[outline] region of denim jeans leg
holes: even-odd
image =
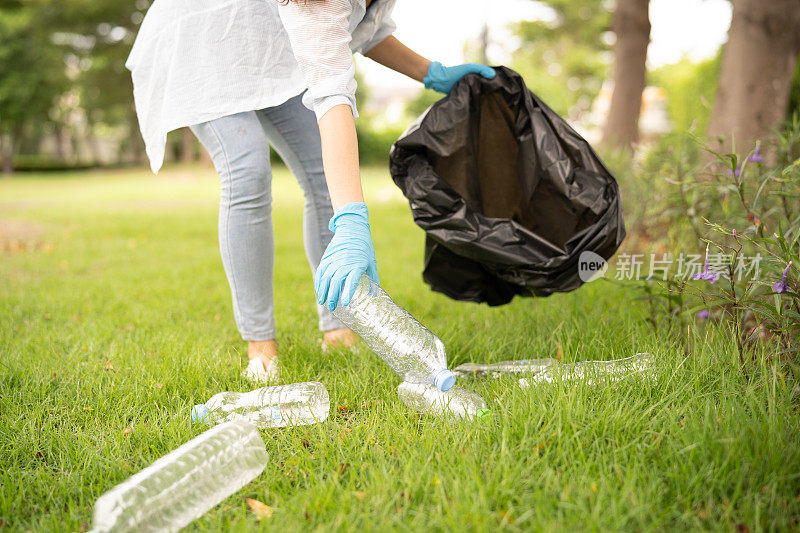
[[[219,246],[226,275],[230,284],[235,321],[243,339],[250,341],[272,340],[276,335],[273,301],[273,280],[274,246],[271,213],[271,169],[269,159],[269,144],[256,113],[251,111],[228,116],[190,127],[210,155],[221,181],[219,217]]]
[[[304,205],[303,224],[305,251],[313,276],[325,250],[332,237],[332,233],[328,228],[328,223],[333,214],[331,203],[323,168],[319,130],[315,114],[302,104],[302,95],[299,95],[278,106],[264,109],[257,112],[269,141],[294,175],[303,191],[305,201]],[[320,330],[327,331],[345,327],[325,306],[317,305]]]

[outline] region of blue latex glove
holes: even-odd
[[[364,202],[353,202],[345,205],[336,210],[329,223],[329,229],[335,234],[326,249],[315,274],[315,287],[318,304],[327,306],[332,312],[338,305],[347,306],[351,300],[361,276],[365,274],[379,284],[375,254],[372,242],[368,218],[368,209]]]
[[[429,67],[427,76],[422,80],[425,87],[441,93],[448,94],[457,81],[466,75],[472,73],[477,73],[485,78],[490,79],[494,78],[496,74],[494,70],[490,67],[482,64],[470,63],[452,67],[444,67],[440,62],[432,62]]]

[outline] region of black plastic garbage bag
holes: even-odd
[[[517,295],[541,295],[574,290],[583,283],[579,275],[579,256],[589,250],[609,260],[622,242],[625,231],[618,184],[588,143],[526,87],[520,75],[507,68],[498,66],[496,78],[489,80],[471,74],[457,83],[448,96],[431,106],[393,145],[390,160],[391,177],[409,200],[414,220],[427,234],[423,278],[433,289],[455,299],[503,305]]]

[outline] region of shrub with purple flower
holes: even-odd
[[[650,304],[650,308],[668,310],[668,320],[680,320],[683,331],[684,319],[701,321],[712,316],[718,319],[705,325],[710,328],[726,328],[736,343],[741,364],[745,365],[758,353],[777,355],[778,361],[791,365],[795,379],[800,380],[800,298],[794,285],[792,265],[800,261],[800,115],[796,115],[788,128],[776,139],[759,141],[749,155],[740,158],[736,153],[722,154],[706,149],[715,159],[714,165],[692,153],[690,148],[672,138],[664,148],[653,150],[650,170],[654,178],[668,176],[664,180],[651,179],[649,183],[666,184],[673,192],[658,192],[667,203],[654,206],[644,223],[649,235],[657,234],[660,228],[669,228],[669,242],[661,242],[661,246],[678,246],[695,250],[698,242],[707,242],[703,270],[692,275],[691,279],[709,283],[688,283],[675,277],[665,280],[660,297],[669,302],[660,306]],[[757,255],[763,259],[758,275],[743,276],[735,270],[740,260]],[[709,259],[712,247],[728,258],[727,265],[719,265]],[[674,302],[686,307],[675,311]],[[655,325],[663,323],[651,317],[650,322]],[[767,348],[759,353],[758,346]]]
[[[705,255],[704,269],[702,272],[694,274],[692,279],[699,280],[706,280],[712,284],[716,282],[719,278],[719,273],[713,272],[710,271],[710,268],[708,256],[708,246],[707,244]]]
[[[748,161],[752,162],[761,163],[765,163],[765,159],[760,155],[760,141],[756,146],[753,154],[748,157]]]
[[[773,290],[779,294],[786,292],[788,289],[787,280],[787,276],[791,266],[791,262],[789,262],[783,272],[781,280],[772,285]]]

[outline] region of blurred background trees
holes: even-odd
[[[646,82],[646,62],[651,26],[649,19],[649,0],[618,0],[613,18],[613,30],[616,37],[614,48],[613,94],[603,133],[604,142],[619,146],[628,146],[638,140],[638,123],[641,107],[641,101]]]
[[[546,20],[526,21],[516,24],[515,32],[522,42],[510,66],[522,75],[531,90],[539,95],[557,113],[579,120],[590,108],[609,72],[610,48],[614,41],[611,25],[614,3],[594,0],[550,0],[543,3],[550,7],[550,15]]]
[[[800,50],[800,0],[733,0],[733,13],[728,42],[724,49],[718,86],[708,133],[723,151],[730,150],[734,140],[738,147],[748,151],[756,139],[770,132],[772,128],[786,117]]]
[[[40,6],[14,0],[3,0],[0,4],[0,151],[3,173],[10,173],[13,169],[13,155],[30,149],[37,150],[39,141],[53,123],[51,112],[56,108],[59,97],[69,90],[70,85],[66,75],[67,67],[59,50],[50,43],[50,29],[40,23],[43,10]]]
[[[646,118],[653,104],[663,107],[661,125],[654,130],[656,137],[671,130],[707,134],[722,148],[729,148],[734,137],[737,149],[745,151],[800,106],[800,0],[732,0],[733,14],[728,41],[715,58],[694,62],[688,58],[648,71],[646,62],[650,31],[647,0],[530,0],[544,8],[545,17],[511,24],[518,43],[507,64],[522,74],[531,89],[591,140],[609,146],[645,150],[655,139]],[[3,171],[146,163],[144,150],[133,105],[131,78],[123,65],[151,0],[0,0],[0,157]],[[441,96],[428,90],[399,96],[406,111],[387,126],[386,95],[368,90],[361,82],[358,98],[362,115],[358,127],[363,162],[385,162],[390,144],[412,120]],[[186,128],[169,135],[167,161],[193,161],[204,152]],[[465,43],[466,60],[482,60],[493,37],[486,29]]]

